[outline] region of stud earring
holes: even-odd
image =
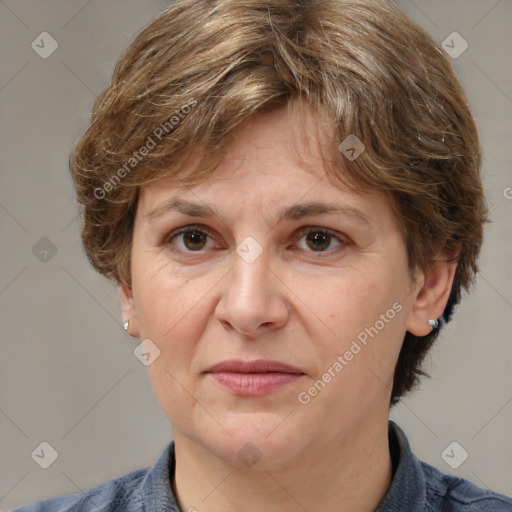
[[[124,330],[127,331],[129,326],[129,319],[125,321],[123,325]]]
[[[439,324],[439,321],[436,319],[432,319],[428,320],[428,322],[429,325],[432,329],[433,330],[437,328]]]

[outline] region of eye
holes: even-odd
[[[166,244],[170,244],[175,246],[179,249],[186,252],[196,252],[205,249],[209,241],[212,242],[211,238],[208,233],[196,227],[190,226],[177,231],[167,238]]]
[[[310,227],[300,230],[300,238],[295,247],[308,252],[330,252],[340,247],[347,245],[348,241],[343,236],[325,228]],[[198,226],[187,226],[172,233],[163,240],[163,245],[170,245],[183,252],[197,252],[212,248],[214,241],[210,234],[205,229]]]
[[[333,250],[343,245],[347,245],[347,241],[329,230],[322,228],[308,228],[301,231],[301,237],[299,241],[296,245],[299,248],[303,250],[310,250],[316,252],[325,252]]]

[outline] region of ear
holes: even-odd
[[[440,261],[434,264],[429,270],[419,275],[417,279],[417,284],[413,292],[415,296],[407,320],[406,327],[408,331],[417,336],[424,336],[430,333],[432,329],[428,323],[429,319],[437,319],[441,317],[449,298],[455,274],[457,264],[452,262]]]
[[[129,321],[127,332],[134,337],[139,337],[140,333],[138,323],[135,307],[132,288],[125,284],[119,284],[120,294],[122,303],[123,323]]]

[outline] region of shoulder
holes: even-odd
[[[141,469],[109,481],[78,494],[73,494],[42,500],[17,508],[12,512],[70,512],[78,510],[82,512],[133,512],[142,510],[142,495],[141,490],[142,484],[149,470]]]
[[[394,422],[390,422],[390,450],[396,467],[392,482],[377,512],[385,512],[403,510],[411,512],[512,512],[512,498],[506,496],[487,489],[483,489],[465,479],[444,473],[438,469],[418,459],[412,452],[406,435]]]
[[[421,464],[425,477],[427,499],[426,500],[427,504],[431,506],[430,510],[435,511],[442,510],[448,512],[512,512],[512,498],[506,496],[487,489],[481,488],[465,479],[443,473],[438,469],[422,461]]]
[[[164,450],[152,468],[138,470],[114,479],[80,493],[38,501],[19,508],[12,512],[134,512],[167,510],[171,512],[180,512],[170,483],[174,474],[175,460],[174,443],[170,442]]]

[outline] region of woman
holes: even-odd
[[[512,510],[512,500],[441,472],[417,459],[410,451],[405,434],[389,419],[389,409],[419,381],[421,362],[475,276],[486,212],[479,172],[480,156],[477,132],[464,95],[443,53],[432,39],[388,1],[349,0],[216,2],[183,0],[166,10],[140,34],[118,63],[111,83],[96,102],[91,125],[72,153],[71,169],[83,216],[82,239],[90,261],[99,272],[120,284],[125,330],[143,340],[139,356],[145,361],[156,397],[173,427],[174,439],[151,470],[140,470],[77,495],[39,502],[18,510],[201,511],[335,511]]]

